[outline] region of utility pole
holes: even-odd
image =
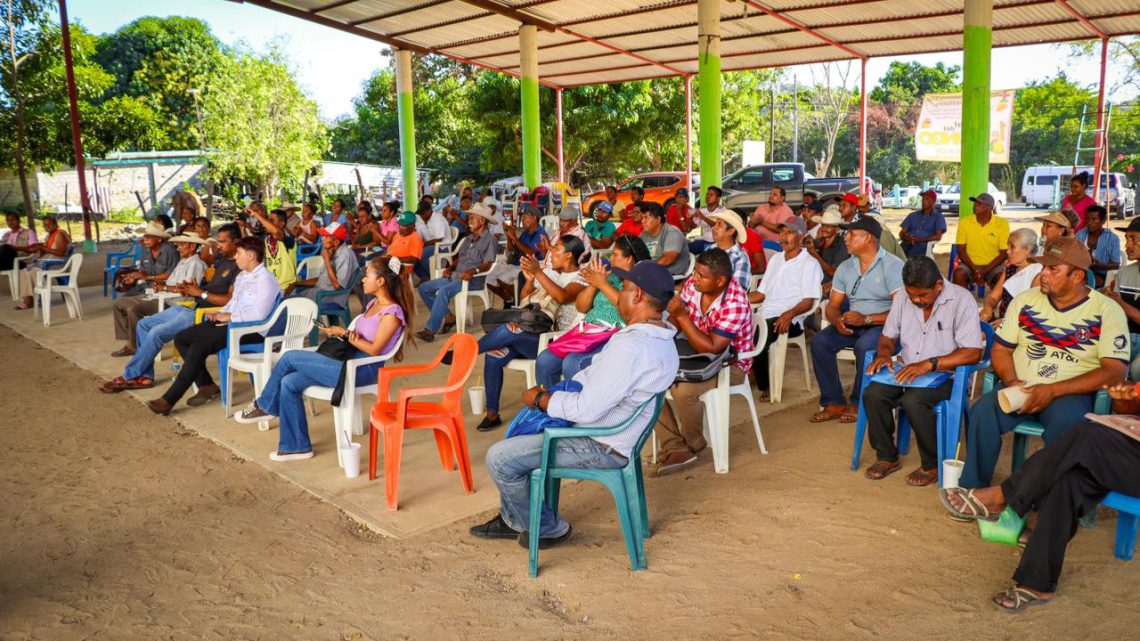
[[[798,135],[799,131],[798,124],[798,77],[793,74],[793,135],[792,158],[793,163],[798,162]]]
[[[768,154],[771,162],[775,162],[774,148],[775,130],[776,100],[776,88],[774,79],[771,85],[770,112],[770,134]]]

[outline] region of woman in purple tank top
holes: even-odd
[[[251,424],[279,420],[279,446],[270,456],[271,460],[284,461],[307,459],[313,456],[302,395],[306,387],[315,386],[336,388],[344,366],[342,361],[312,351],[292,350],[282,356],[261,394],[234,418],[240,423]],[[412,341],[409,331],[410,308],[398,275],[400,268],[399,259],[384,260],[377,258],[366,263],[362,285],[365,293],[370,299],[363,313],[356,317],[347,328],[332,326],[319,328],[333,340],[344,340],[355,349],[352,359],[386,356],[391,360],[401,361],[403,353],[402,337]],[[382,361],[356,368],[356,385],[370,385],[376,381]]]

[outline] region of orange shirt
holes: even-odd
[[[399,258],[404,258],[413,257],[419,260],[422,256],[424,246],[423,241],[418,233],[414,232],[406,236],[397,232],[388,248],[388,255]]]

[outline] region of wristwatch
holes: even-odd
[[[199,296],[202,301],[208,301],[208,292],[204,291]]]
[[[933,357],[929,359],[929,361],[932,367],[932,372],[938,370],[938,366],[939,360],[937,357]]]
[[[873,325],[873,320],[872,316],[868,315],[867,314],[864,318],[864,324],[865,326],[869,326]]]

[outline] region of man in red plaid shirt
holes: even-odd
[[[668,306],[669,320],[698,353],[720,354],[731,346],[738,355],[753,350],[754,330],[752,311],[745,291],[732,277],[732,265],[726,251],[713,247],[699,255],[693,275],[685,284],[679,297],[675,297]],[[703,407],[699,400],[700,395],[718,385],[716,376],[709,380],[697,383],[679,382],[671,386],[672,402],[664,406],[655,429],[661,449],[658,459],[658,475],[669,474],[691,465],[707,444],[702,434]],[[731,365],[731,384],[743,383],[751,366],[751,359],[737,359]]]

